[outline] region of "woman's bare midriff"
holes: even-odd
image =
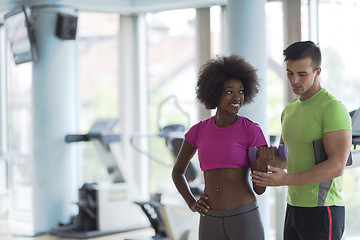
[[[205,187],[204,192],[208,197],[208,202],[210,209],[217,210],[228,210],[241,207],[247,204],[255,201],[256,199],[248,181],[248,168],[241,167],[239,168],[228,168],[209,170],[204,172]]]

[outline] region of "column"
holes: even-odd
[[[61,12],[76,15],[75,11],[71,9],[50,7],[33,8],[31,16],[35,33],[36,46],[38,57],[37,61],[33,64],[33,121],[34,127],[33,150],[33,192],[34,230],[35,234],[49,231],[60,222],[68,223],[75,207],[74,203],[77,199],[77,183],[76,179],[77,171],[76,153],[73,145],[66,144],[64,140],[66,134],[76,132],[77,96],[77,53],[75,40],[62,40],[55,36],[57,14]]]
[[[266,39],[265,8],[266,0],[249,1],[247,0],[228,0],[227,10],[228,42],[228,54],[238,54],[243,57],[258,70],[257,73],[260,79],[260,85],[261,89],[254,102],[241,108],[239,114],[248,118],[255,122],[259,123],[263,131],[265,136],[268,136],[267,108],[266,79],[267,60],[266,43]],[[260,208],[261,215],[264,226],[266,237],[268,237],[270,226],[270,215],[268,199],[268,193],[266,192],[262,195],[257,197]]]
[[[284,41],[284,50],[288,46],[293,43],[301,40],[301,1],[283,1],[283,7]],[[285,83],[284,81],[285,86],[285,101],[286,103],[294,99],[297,96],[293,92],[291,87],[286,76],[285,66],[284,69],[284,77]]]
[[[196,38],[197,60],[197,71],[205,62],[211,58],[211,39],[210,16],[210,8],[208,7],[206,8],[202,8],[196,9]],[[210,110],[205,109],[204,104],[197,103],[198,109],[199,120],[203,120],[209,118],[211,114]]]
[[[145,156],[135,151],[130,144],[130,139],[134,134],[141,133],[146,133],[148,116],[147,111],[147,104],[146,57],[146,51],[145,20],[143,15],[132,15],[130,16],[120,15],[120,35],[119,43],[120,49],[119,56],[120,94],[119,98],[120,114],[120,129],[122,136],[122,148],[124,161],[130,161],[128,165],[132,168],[128,171],[129,175],[129,181],[134,182],[136,191],[141,199],[148,199],[150,195],[149,159]],[[142,149],[147,149],[148,144],[146,139],[136,139],[136,145],[140,144]]]

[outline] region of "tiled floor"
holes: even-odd
[[[28,230],[32,227],[29,224],[17,221],[11,220],[11,221],[4,219],[0,219],[0,240],[74,240],[71,238],[64,238],[47,234],[40,235],[35,237],[27,235]],[[150,240],[154,233],[153,229],[149,228],[128,232],[122,233],[103,236],[101,237],[93,238],[91,239],[98,240],[124,240],[128,239],[137,240]]]

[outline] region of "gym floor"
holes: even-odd
[[[13,220],[9,221],[5,219],[0,219],[0,239],[3,240],[75,240],[71,238],[64,238],[47,234],[40,235],[35,237],[26,236],[26,232],[28,232],[31,227],[29,224]],[[98,240],[122,240],[131,239],[138,240],[136,239],[142,240],[142,239],[146,240],[150,240],[154,233],[153,229],[149,228],[128,232],[110,235],[94,238],[91,239]]]

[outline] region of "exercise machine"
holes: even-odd
[[[183,200],[178,192],[164,192],[162,193],[157,193],[152,195],[150,201],[137,202],[148,218],[156,234],[150,238],[153,240],[196,240],[198,237],[198,231],[199,215],[192,212]],[[184,139],[185,126],[180,124],[169,124],[163,127],[160,126],[160,117],[161,109],[168,100],[175,100],[175,105],[178,110],[185,115],[189,122],[189,116],[179,105],[175,96],[172,95],[164,99],[159,106],[158,113],[158,122],[159,130],[157,133],[135,134],[130,139],[131,144],[136,151],[146,155],[150,159],[158,163],[167,168],[172,168],[178,154],[181,148],[182,143]],[[172,164],[153,153],[144,150],[136,144],[136,140],[142,138],[153,138],[151,137],[164,138],[167,149],[171,152],[173,159]],[[196,167],[191,161],[185,173],[185,176],[190,185],[190,189],[194,195],[198,197],[202,193],[202,188],[193,184],[199,175]],[[169,181],[171,181],[171,177],[169,175]],[[134,240],[138,239],[130,239]]]
[[[351,168],[360,166],[360,149],[356,148],[360,145],[360,108],[350,112],[350,114],[352,122],[352,144],[354,149],[351,151],[352,159],[352,165],[350,166]]]
[[[92,142],[94,145],[101,161],[105,167],[111,181],[107,183],[85,183],[79,190],[79,200],[77,204],[79,209],[79,213],[70,224],[61,226],[50,233],[63,237],[80,238],[87,238],[144,228],[149,226],[148,220],[138,205],[133,202],[138,199],[136,188],[130,179],[126,176],[122,170],[121,162],[115,156],[110,145],[121,141],[121,135],[113,132],[114,127],[118,121],[117,119],[99,119],[93,125],[87,134],[70,134],[66,135],[65,140],[67,143]]]
[[[150,239],[155,240],[197,240],[197,235],[199,218],[199,214],[194,214],[188,207],[178,193],[158,193],[153,195],[150,201],[136,202],[144,212],[148,218],[156,234]],[[173,125],[168,125],[161,130],[159,136],[165,138],[167,145],[173,156],[177,156],[184,138],[178,137],[169,137],[173,134],[178,136],[179,132],[174,132],[168,130],[171,129],[177,129],[177,127]],[[190,189],[195,196],[199,196],[202,191],[198,186],[191,185],[192,182],[197,178],[198,174],[195,166],[191,161],[185,174],[185,176],[190,184],[190,188]],[[151,155],[152,158],[159,162],[159,158]],[[170,134],[161,135],[165,132]],[[165,163],[165,161],[161,161],[161,163]]]

